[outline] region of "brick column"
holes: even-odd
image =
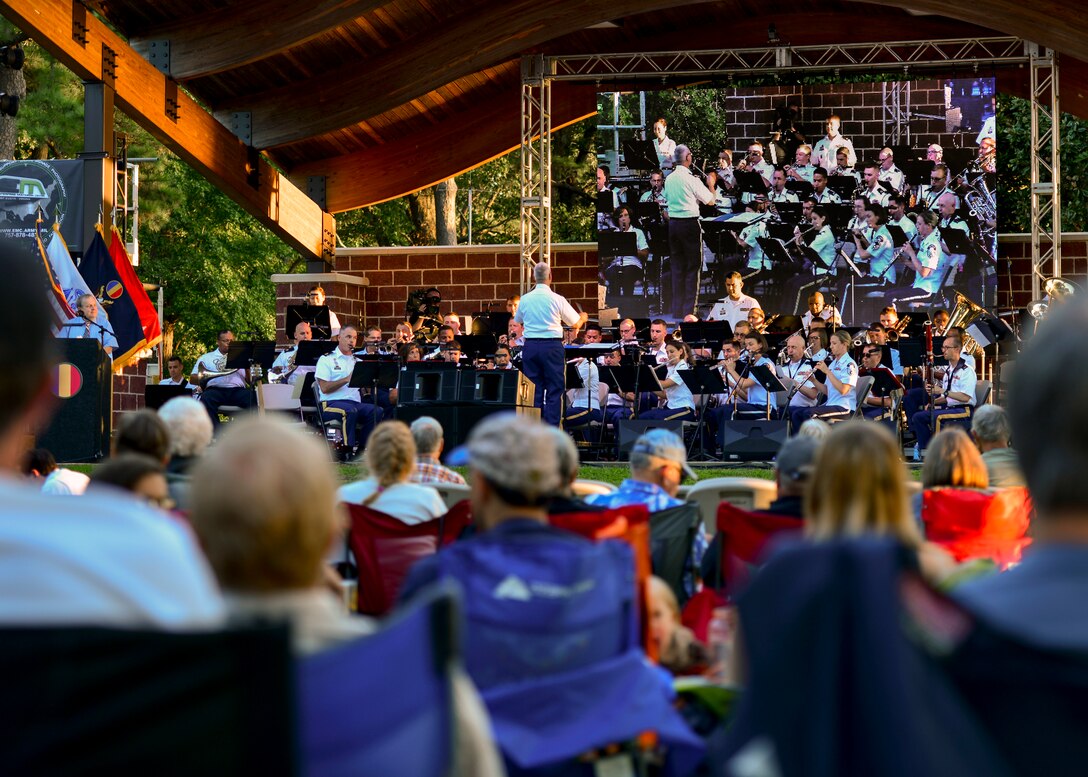
[[[284,332],[287,306],[304,304],[307,292],[314,285],[321,285],[325,291],[326,303],[337,316],[342,326],[361,327],[368,312],[365,293],[370,281],[363,273],[352,274],[334,272],[330,273],[273,274],[272,280],[276,287],[276,340],[279,345],[286,345],[291,339]]]

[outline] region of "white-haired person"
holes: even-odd
[[[999,405],[987,404],[977,409],[972,416],[971,427],[971,435],[979,449],[988,474],[989,484],[992,488],[1019,487],[1026,485],[1021,467],[1018,453],[1011,446],[1011,429],[1006,411]]]
[[[158,411],[159,417],[165,424],[169,433],[170,447],[170,457],[166,467],[166,476],[169,486],[170,495],[178,509],[185,511],[188,507],[189,474],[192,467],[212,441],[214,429],[205,407],[198,401],[190,397],[175,397],[162,405]]]
[[[193,469],[190,520],[223,591],[229,616],[236,620],[283,620],[291,624],[294,649],[301,653],[310,653],[374,631],[372,620],[348,614],[344,602],[329,589],[325,557],[346,523],[336,497],[336,475],[319,440],[276,419],[248,419],[232,422],[219,441]]]
[[[431,416],[421,416],[411,423],[410,429],[416,448],[416,466],[409,479],[412,483],[423,484],[446,483],[458,485],[466,485],[465,479],[457,472],[441,464],[440,459],[444,445],[444,432],[440,423]]]

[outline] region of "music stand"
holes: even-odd
[[[660,167],[657,151],[652,140],[644,139],[629,139],[623,141],[622,145],[624,166],[630,170],[651,171]]]
[[[585,388],[585,382],[580,375],[578,371],[578,365],[567,362],[565,370],[565,383],[566,389],[580,389]]]
[[[714,366],[697,366],[691,369],[676,371],[691,393],[700,396],[699,420],[705,421],[705,409],[710,396],[716,394],[725,394],[727,390],[720,371]],[[691,450],[694,446],[694,439],[689,449],[689,461],[709,461],[718,459],[706,453],[703,437],[703,429],[701,425],[697,432],[699,440],[699,453],[691,457]]]
[[[753,171],[734,170],[734,176],[737,182],[737,189],[742,193],[748,193],[756,195],[766,195],[769,189],[760,173]]]
[[[596,213],[606,215],[611,218],[616,208],[614,192],[610,189],[597,192],[596,199]]]
[[[633,232],[598,231],[598,257],[603,258],[609,258],[633,256],[637,256],[637,235]]]
[[[896,224],[889,224],[891,223],[885,225],[893,240],[893,244],[896,248],[900,248],[908,242],[907,236],[904,230]]]
[[[711,344],[719,346],[724,342],[732,339],[732,329],[729,321],[714,321],[682,322],[680,326],[684,341],[690,345],[702,345]]]
[[[305,366],[310,367],[316,366],[317,360],[322,356],[332,352],[337,346],[336,341],[326,340],[306,340],[299,343],[295,361],[296,368]]]
[[[304,305],[289,305],[286,310],[285,321],[285,335],[287,339],[293,341],[295,328],[297,324],[304,321],[310,324],[312,332],[316,339],[320,334],[321,339],[329,339],[331,335],[331,328],[330,310],[327,305],[318,306]]]
[[[897,160],[896,164],[904,174],[904,179],[910,187],[928,185],[930,181],[930,176],[934,167],[935,163],[929,160],[905,160],[901,161]]]
[[[767,398],[766,402],[767,408],[767,418],[771,421],[771,395],[780,392],[786,391],[785,387],[781,382],[771,366],[764,364],[753,364],[749,366],[749,376],[758,382],[765,390]]]
[[[796,263],[786,249],[783,241],[775,238],[762,238],[757,238],[757,242],[764,252],[765,256],[771,260],[773,264],[786,265],[795,265]],[[822,267],[822,262],[817,264]]]
[[[144,396],[145,408],[153,410],[156,410],[168,401],[179,396],[193,396],[193,390],[186,385],[175,385],[147,384],[145,387]]]
[[[882,367],[876,369],[867,371],[866,374],[874,378],[874,382],[870,392],[871,395],[879,397],[888,397],[892,391],[904,389],[901,382],[888,367]]]
[[[374,355],[363,355],[356,363],[347,387],[358,389],[367,388],[371,389],[375,410],[379,412],[378,395],[378,388],[394,389],[397,385],[400,371],[399,363],[396,359]]]
[[[918,339],[908,339],[901,337],[898,342],[900,354],[900,359],[901,367],[906,368],[916,368],[921,367],[924,361],[924,343]]]
[[[967,234],[958,229],[951,229],[941,230],[941,238],[949,248],[949,255],[966,255],[970,249],[970,243]]]
[[[235,341],[229,345],[226,364],[224,370],[246,369],[255,364],[261,367],[263,373],[267,373],[276,358],[275,341]]]
[[[801,201],[813,195],[814,189],[813,184],[807,181],[792,179],[786,182],[785,187],[788,191],[795,193]]]
[[[803,213],[803,206],[801,203],[781,202],[775,202],[773,205],[783,223],[790,225],[790,236],[792,236],[792,227],[801,221]]]
[[[842,200],[853,200],[853,195],[858,186],[858,182],[856,178],[852,176],[842,175],[828,177],[827,188],[835,192]]]
[[[456,339],[460,344],[463,355],[468,357],[473,362],[492,354],[497,347],[497,338],[492,334],[486,334],[484,335],[462,335]]]
[[[641,201],[633,205],[636,220],[640,225],[649,224],[655,224],[661,221],[661,206],[657,203],[653,201]]]

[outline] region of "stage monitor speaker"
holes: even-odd
[[[662,428],[671,431],[683,440],[683,422],[679,420],[668,421],[664,420],[619,420],[619,448],[621,457],[626,457],[634,444],[641,435],[652,429]]]
[[[111,434],[112,388],[111,362],[97,341],[89,339],[63,339],[56,341],[61,353],[61,363],[54,368],[51,388],[58,401],[58,406],[47,428],[39,434],[36,445],[50,450],[58,462],[86,462],[95,461],[108,455]]]
[[[458,399],[459,370],[452,364],[433,362],[415,362],[404,365],[399,384],[400,403],[424,402],[452,402]]]
[[[448,451],[464,442],[475,425],[491,414],[502,412],[512,412],[518,409],[512,405],[448,402],[403,405],[398,403],[395,412],[396,419],[410,425],[416,419],[426,416],[432,417],[440,423],[444,432],[444,449]]]
[[[720,428],[719,441],[723,460],[770,460],[774,458],[787,437],[787,420],[731,420],[725,422]]]

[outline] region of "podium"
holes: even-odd
[[[111,436],[112,392],[111,361],[96,339],[58,339],[56,344],[60,354],[60,363],[52,370],[51,389],[58,404],[48,426],[37,435],[36,446],[50,450],[58,462],[94,462],[108,455]]]

